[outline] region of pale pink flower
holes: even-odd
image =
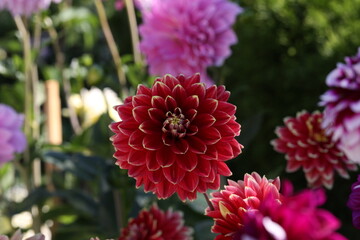
[[[0,0],[0,9],[4,9],[10,11],[12,15],[17,16],[15,15],[20,15],[29,16],[32,14],[48,8],[52,2],[57,3],[61,2],[61,0]]]

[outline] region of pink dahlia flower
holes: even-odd
[[[191,236],[193,231],[191,228],[184,226],[184,222],[183,217],[181,212],[175,212],[170,209],[165,212],[159,209],[157,205],[153,205],[149,210],[142,210],[139,214],[135,219],[130,220],[127,227],[121,230],[121,235],[118,240],[185,240],[189,240],[193,238]]]
[[[149,10],[143,12],[143,23],[140,27],[140,34],[142,38],[140,45],[141,51],[145,54],[149,67],[150,74],[155,75],[163,75],[169,73],[175,75],[181,74],[192,75],[198,72],[203,76],[203,81],[207,80],[207,83],[211,83],[206,74],[206,68],[210,66],[221,66],[226,58],[231,54],[230,46],[237,42],[237,38],[231,27],[234,23],[237,15],[243,11],[238,5],[227,0],[156,0],[152,4]]]
[[[224,190],[212,194],[212,198],[210,200],[214,208],[214,209],[206,208],[206,215],[214,219],[215,223],[212,228],[212,232],[220,234],[214,240],[232,240],[242,228],[244,223],[244,218],[247,212],[257,211],[259,208],[262,201],[268,198],[274,199],[274,201],[281,202],[281,196],[279,192],[280,186],[280,182],[279,178],[272,180],[268,180],[265,176],[261,178],[259,174],[255,172],[251,174],[245,174],[244,179],[237,182],[228,179],[228,185],[226,185]]]
[[[323,114],[319,112],[310,113],[303,111],[298,113],[295,118],[288,117],[284,119],[285,127],[278,127],[275,132],[279,138],[272,141],[271,143],[274,147],[276,151],[286,154],[287,163],[286,172],[293,172],[301,168],[302,168],[309,186],[314,187],[324,186],[329,189],[332,188],[334,180],[334,172],[345,178],[349,178],[347,170],[356,170],[357,166],[351,162],[342,151],[338,148],[337,144],[333,142],[332,137],[325,134],[321,126],[323,119]]]
[[[244,225],[241,229],[235,236],[233,240],[293,240],[345,240],[346,238],[335,232],[340,226],[340,222],[336,217],[326,210],[317,208],[324,203],[326,199],[324,191],[321,188],[315,191],[306,190],[296,195],[283,197],[281,204],[270,198],[263,201],[258,211],[247,212],[244,221]]]
[[[154,84],[151,89],[139,84],[136,96],[126,98],[123,105],[115,107],[122,121],[111,124],[110,128],[116,134],[111,138],[116,151],[114,155],[120,168],[127,169],[129,176],[135,178],[137,188],[144,184],[144,191],[153,192],[160,198],[167,198],[176,192],[181,200],[195,199],[197,191],[203,193],[208,189],[218,189],[220,185],[220,175],[229,176],[231,172],[224,161],[234,158],[241,153],[242,146],[233,137],[240,135],[240,125],[235,120],[236,107],[227,102],[230,94],[223,86],[206,88],[204,83],[200,83],[200,77],[198,74],[188,78],[181,75],[176,78],[168,74],[155,80]]]
[[[20,153],[24,151],[26,146],[26,139],[24,134],[21,129],[23,125],[23,119],[24,121],[23,115],[16,113],[14,109],[4,104],[0,104],[0,165],[11,160],[15,157],[15,153]]]
[[[360,229],[360,176],[359,174],[357,181],[352,185],[351,189],[352,191],[349,197],[348,204],[347,202],[348,207],[352,210],[352,217],[353,225],[358,229]]]
[[[0,0],[0,9],[5,9],[11,12],[13,16],[19,15],[30,16],[30,15],[39,11],[44,10],[48,8],[52,2],[57,3],[61,2],[61,0]]]
[[[360,48],[357,55],[353,57],[345,57],[345,63],[339,63],[336,69],[335,69],[327,76],[326,83],[330,89],[322,95],[320,105],[325,106],[323,127],[325,128],[328,133],[332,133],[333,140],[339,142],[339,146],[345,153],[349,159],[357,163],[360,163]]]

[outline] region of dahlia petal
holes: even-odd
[[[137,106],[139,107],[134,107],[132,111],[134,119],[139,123],[141,123],[147,120],[149,120],[148,111],[149,107],[145,106]]]
[[[185,190],[190,191],[188,192],[193,192],[197,188],[199,181],[199,176],[190,172],[186,172],[185,177],[184,175],[183,181],[179,182],[179,186]]]
[[[165,99],[165,104],[168,111],[175,111],[173,110],[177,107],[177,103],[176,101],[173,97],[169,96],[168,95]]]
[[[194,109],[198,108],[199,104],[199,97],[196,95],[191,95],[193,96],[189,96],[183,101],[186,102],[186,108],[189,109]]]
[[[152,90],[152,95],[159,96],[163,97],[161,98],[166,98],[167,96],[171,94],[171,89],[164,83],[160,81],[156,81],[153,86],[151,90]]]
[[[142,84],[139,84],[137,88],[137,94],[151,95],[151,89],[147,87]]]
[[[133,95],[132,102],[133,107],[142,106],[150,106],[151,104],[151,97],[149,95],[141,94],[136,94],[138,95],[134,96]]]
[[[215,144],[219,141],[221,140],[221,135],[219,131],[215,128],[214,127],[210,127],[205,129],[204,129],[198,132],[197,137],[198,137],[203,140],[206,145],[211,145]]]
[[[177,101],[181,103],[183,100],[187,98],[188,94],[187,92],[181,84],[177,84],[173,89],[172,92],[173,96],[176,100]]]
[[[227,123],[231,120],[232,117],[228,114],[226,112],[220,111],[216,111],[212,114],[213,116],[216,120],[215,124],[214,124],[215,126],[222,125],[223,125]]]
[[[188,94],[191,95],[197,95],[200,99],[204,99],[206,94],[206,88],[204,83],[194,83],[196,84],[192,84],[187,90]]]
[[[153,108],[156,108],[161,110],[165,112],[166,110],[167,112],[165,101],[163,97],[159,96],[152,96],[151,100],[151,104]]]
[[[160,167],[160,166],[157,161],[156,156],[156,152],[150,151],[149,150],[146,154],[146,165],[149,171],[155,171],[159,169]]]
[[[207,151],[207,147],[204,142],[200,139],[194,136],[190,136],[187,140],[188,140],[189,146],[190,151],[197,154],[203,154]]]
[[[163,181],[163,175],[164,177],[163,170],[164,169],[160,169],[153,171],[149,172],[147,176],[148,176],[149,180],[155,184],[157,184]]]
[[[152,121],[162,123],[164,120],[164,111],[161,110],[157,108],[152,108],[148,109],[148,114],[150,118]]]
[[[219,141],[216,145],[218,149],[218,156],[220,161],[230,159],[234,157],[233,150],[232,151],[232,146],[228,143]]]
[[[211,86],[206,89],[206,93],[205,98],[207,99],[211,98],[209,99],[216,99],[217,97],[217,86],[215,85],[213,85]]]
[[[175,144],[171,146],[171,150],[176,154],[186,154],[189,148],[189,145],[187,141],[183,139],[177,139],[179,140],[175,141]]]
[[[147,150],[154,151],[159,150],[163,147],[164,147],[162,140],[162,136],[160,135],[155,134],[153,135],[145,135],[142,142],[142,146]]]
[[[146,134],[156,134],[160,132],[162,127],[163,126],[157,123],[159,122],[150,121],[152,120],[148,120],[143,122],[138,126],[139,130]]]
[[[139,130],[135,130],[130,136],[128,143],[131,148],[138,150],[142,150],[143,148],[143,143],[144,133]]]
[[[145,165],[146,161],[146,156],[145,152],[141,151],[133,150],[132,149],[129,153],[127,161],[128,161],[128,163],[134,166],[141,166]]]
[[[185,175],[185,171],[182,169],[176,166],[176,164],[175,162],[172,166],[164,168],[162,168],[163,173],[165,177],[169,182],[173,184],[177,184],[182,181]]]
[[[200,81],[200,74],[197,73],[192,76],[188,78],[183,82],[183,86],[186,88],[187,88],[193,84],[199,83]]]
[[[121,119],[125,121],[129,119],[130,118],[132,118],[132,111],[133,107],[131,103],[129,103],[127,104],[119,105],[113,108],[118,112],[118,113]]]
[[[176,155],[172,153],[169,149],[165,147],[161,151],[157,151],[156,153],[156,157],[159,165],[162,167],[168,167],[172,165],[175,161],[176,159]]]
[[[190,121],[194,121],[193,120],[197,115],[197,111],[194,109],[189,109],[185,114],[187,119]]]
[[[209,176],[211,171],[212,171],[214,167],[212,165],[209,160],[201,159],[203,158],[198,158],[198,162],[197,166],[194,170],[193,172],[199,176],[202,177],[207,177]]]
[[[163,80],[166,85],[171,89],[172,89],[177,85],[180,83],[178,79],[169,74],[168,74],[164,76]]]
[[[137,122],[130,120],[126,121],[123,121],[118,124],[118,128],[124,135],[129,136],[135,131],[138,129],[139,125]]]
[[[194,120],[194,124],[201,127],[202,128],[207,128],[212,126],[216,121],[216,119],[211,115],[207,113],[199,113]]]
[[[200,109],[198,109],[202,111],[201,112],[212,114],[216,112],[214,111],[218,111],[218,107],[219,101],[215,99],[212,99],[208,98],[203,101]],[[223,111],[222,108],[221,111]]]
[[[176,191],[176,187],[171,183],[164,179],[163,181],[159,183],[156,189],[157,190],[157,194],[160,199],[165,199],[171,196]]]
[[[207,184],[209,189],[213,189],[216,190],[220,188],[220,175],[216,174],[218,175],[215,175],[215,179],[211,182],[210,182]]]
[[[218,155],[218,151],[217,147],[216,147],[213,145],[209,145],[208,144],[207,149],[206,155],[205,155],[201,157],[208,160],[212,160],[225,161],[229,159],[222,158],[224,159],[219,159]]]
[[[218,174],[225,176],[231,176],[232,174],[232,173],[227,165],[223,162],[217,162],[218,168]]]
[[[144,166],[138,166],[134,167],[130,167],[128,170],[128,175],[131,177],[135,178],[145,175],[146,171],[146,167]]]
[[[187,152],[186,154],[181,157],[181,159],[178,159],[177,163],[179,167],[180,167],[186,171],[190,172],[194,170],[197,166],[198,162],[198,158],[197,155],[191,152]]]
[[[230,92],[226,90],[224,85],[221,85],[217,87],[217,96],[218,100],[224,103],[224,102],[228,101],[228,100],[230,96]],[[232,105],[231,103],[230,105]],[[226,110],[225,112],[227,112]],[[232,113],[231,115],[233,115]]]

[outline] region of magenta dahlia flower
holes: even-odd
[[[150,74],[161,76],[168,73],[175,75],[181,74],[192,75],[199,72],[203,77],[203,81],[207,80],[207,83],[211,83],[205,72],[208,66],[221,66],[226,58],[231,54],[230,46],[237,42],[237,38],[231,27],[234,23],[237,15],[243,11],[238,5],[227,0],[156,0],[152,4],[149,10],[143,12],[143,23],[140,27],[140,33],[142,40],[139,47],[147,59]]]
[[[175,77],[169,75],[156,79],[151,89],[139,84],[136,95],[125,99],[124,104],[115,107],[122,121],[111,124],[110,128],[115,134],[111,139],[116,150],[114,155],[120,168],[128,170],[128,175],[136,179],[136,187],[143,185],[145,191],[155,193],[158,197],[163,199],[177,193],[180,199],[195,199],[197,191],[203,193],[208,189],[218,189],[220,185],[220,175],[229,176],[231,172],[224,161],[234,158],[241,153],[242,146],[233,137],[240,135],[240,125],[235,120],[236,106],[227,102],[230,94],[223,86],[206,88],[204,83],[200,83],[200,75],[196,75],[187,78],[182,75]]]
[[[275,132],[279,138],[272,141],[271,143],[278,152],[286,154],[287,166],[286,168],[287,172],[293,172],[301,168],[303,169],[307,182],[310,187],[319,187],[324,186],[329,189],[332,188],[334,180],[334,172],[345,178],[349,178],[347,170],[356,170],[357,166],[351,162],[342,151],[338,148],[337,144],[333,142],[332,137],[325,134],[321,126],[323,119],[323,114],[317,111],[313,113],[303,111],[298,113],[295,118],[288,117],[284,119],[285,127],[278,127]]]
[[[347,202],[348,207],[352,210],[352,217],[353,225],[358,229],[360,229],[360,175],[359,175],[356,182],[352,185],[351,189],[352,191],[349,197],[348,204]]]
[[[330,89],[322,95],[320,105],[325,106],[323,127],[327,132],[332,134],[333,140],[339,142],[339,146],[349,158],[351,160],[357,163],[360,163],[360,49],[355,57],[345,57],[345,63],[339,63],[336,68],[327,76],[326,83]]]
[[[57,3],[61,2],[61,0],[0,0],[0,9],[5,9],[11,12],[13,16],[19,15],[30,16],[30,15],[39,11],[44,10],[48,8],[52,2]]]
[[[257,211],[259,208],[262,201],[268,198],[273,199],[279,203],[281,202],[281,196],[279,192],[280,186],[280,181],[279,177],[274,180],[268,180],[265,176],[261,178],[258,173],[254,172],[251,174],[245,174],[244,179],[237,182],[228,179],[228,185],[225,186],[225,189],[218,192],[212,193],[212,197],[210,200],[214,208],[214,209],[206,208],[206,215],[214,219],[215,223],[212,228],[212,232],[220,234],[214,240],[232,240],[241,229],[244,223],[244,218],[247,212]]]
[[[27,143],[25,136],[21,129],[23,125],[23,121],[24,119],[22,114],[18,114],[13,108],[4,104],[0,104],[0,166],[4,163],[14,159],[16,153],[20,153],[24,151]]]
[[[345,240],[345,237],[336,232],[340,226],[340,222],[336,217],[326,210],[317,208],[325,202],[326,198],[323,188],[315,191],[306,190],[296,195],[283,197],[281,204],[270,197],[264,200],[257,211],[248,211],[244,218],[244,225],[236,234],[233,240],[247,240],[251,239],[256,240],[340,240]]]
[[[149,210],[142,210],[139,214],[135,219],[130,220],[127,227],[121,230],[121,235],[118,240],[185,240],[189,240],[193,238],[191,236],[193,231],[190,227],[184,226],[184,222],[183,217],[181,212],[175,212],[170,209],[164,212],[157,207],[157,205],[153,205]]]

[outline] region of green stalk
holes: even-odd
[[[133,5],[133,0],[125,0],[126,7],[129,21],[131,34],[132,43],[134,58],[135,63],[140,64],[142,64],[142,58],[141,54],[139,50],[139,36],[137,22],[135,12],[134,3]]]

